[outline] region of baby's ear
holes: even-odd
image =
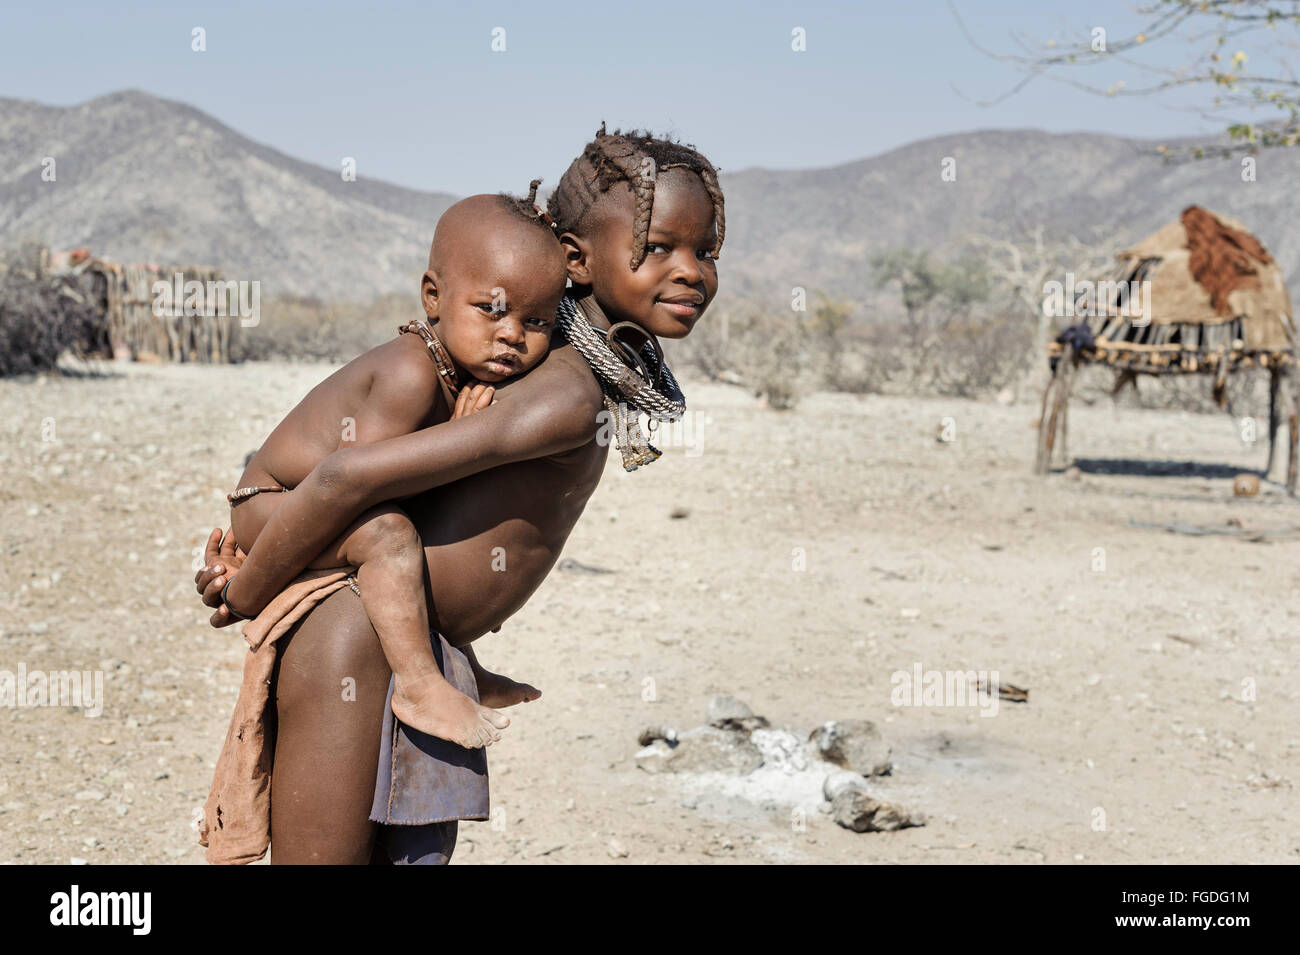
[[[569,279],[576,285],[591,285],[590,254],[590,243],[570,232],[566,232],[559,237],[565,260],[566,271]]]
[[[436,321],[439,315],[440,293],[440,279],[435,271],[431,269],[424,273],[421,284],[421,298],[426,315],[431,321]]]

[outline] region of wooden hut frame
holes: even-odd
[[[110,353],[117,359],[174,362],[231,363],[231,343],[239,323],[237,302],[227,301],[226,315],[218,315],[218,303],[204,296],[202,314],[186,315],[182,306],[155,315],[153,283],[160,281],[172,286],[177,272],[187,281],[220,282],[222,274],[215,268],[196,266],[171,267],[148,264],[124,264],[91,257],[85,249],[54,254],[53,271],[76,274],[87,295],[100,307]]]
[[[1264,478],[1273,470],[1279,428],[1287,426],[1288,452],[1285,482],[1288,494],[1295,495],[1297,483],[1297,448],[1300,443],[1300,374],[1297,370],[1296,328],[1281,272],[1261,244],[1238,222],[1192,206],[1175,222],[1117,256],[1119,263],[1104,301],[1096,301],[1076,334],[1063,336],[1048,347],[1053,371],[1043,397],[1034,472],[1046,475],[1057,456],[1068,463],[1068,398],[1080,364],[1107,364],[1119,373],[1116,388],[1139,375],[1212,375],[1215,400],[1223,407],[1228,376],[1238,371],[1263,370],[1269,371],[1269,449]],[[1149,282],[1144,315],[1123,314],[1132,282]]]

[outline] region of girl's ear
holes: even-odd
[[[563,250],[568,278],[576,285],[591,286],[591,244],[588,240],[581,238],[570,232],[565,232],[559,237]]]
[[[421,299],[426,315],[432,322],[436,323],[439,316],[440,294],[440,280],[436,272],[431,269],[424,273],[421,284]]]

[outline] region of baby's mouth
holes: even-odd
[[[487,364],[494,365],[508,373],[512,373],[518,370],[520,366],[520,360],[515,356],[508,353],[494,356],[488,360]]]

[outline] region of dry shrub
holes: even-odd
[[[1253,413],[1262,419],[1267,420],[1269,373],[1261,370],[1243,370],[1229,376],[1226,387],[1226,405],[1222,408],[1213,400],[1213,375],[1204,374],[1170,375],[1157,377],[1141,376],[1140,392],[1138,400],[1141,407],[1148,408],[1185,410],[1193,413],[1212,414],[1230,413],[1235,417],[1249,416]]]
[[[954,319],[948,324],[942,337],[931,350],[924,374],[929,389],[943,396],[974,398],[992,394],[1009,385],[1023,374],[1031,358],[1032,330],[1004,315],[975,314]]]
[[[836,336],[825,356],[823,379],[825,387],[833,391],[861,394],[883,394],[892,383],[909,373],[909,363],[904,349],[899,344],[896,336],[888,326],[878,321],[867,325],[845,327]]]
[[[98,321],[98,311],[86,289],[75,276],[52,275],[43,272],[41,256],[32,257],[30,249],[25,248],[6,256],[0,264],[0,377],[55,370],[59,355],[67,351],[83,355],[103,349],[104,330]]]
[[[368,303],[331,303],[312,298],[281,297],[271,300],[262,307],[261,320],[257,326],[241,330],[236,357],[241,360],[347,361],[396,335],[398,326],[424,314],[412,296],[391,294]]]
[[[670,360],[705,377],[747,386],[778,410],[793,409],[803,394],[820,387],[861,391],[870,390],[867,384],[867,348],[859,330],[848,327],[849,306],[823,297],[807,311],[778,312],[752,301],[733,301],[713,312],[684,341],[668,343]]]
[[[1229,414],[1236,418],[1253,417],[1265,422],[1268,416],[1268,372],[1259,370],[1243,370],[1229,376],[1226,390],[1227,402],[1225,407],[1218,406],[1213,399],[1213,376],[1205,374],[1167,375],[1160,376],[1138,375],[1136,385],[1129,383],[1115,394],[1118,373],[1114,368],[1096,364],[1083,364],[1070,396],[1086,404],[1113,402],[1119,408],[1177,410],[1202,414]]]
[[[707,319],[696,327],[688,339],[668,344],[670,362],[690,369],[706,378],[744,385],[769,398],[773,407],[788,408],[798,401],[798,386],[795,381],[804,363],[797,347],[799,335],[795,317],[778,316],[752,302],[732,302],[708,315]]]

